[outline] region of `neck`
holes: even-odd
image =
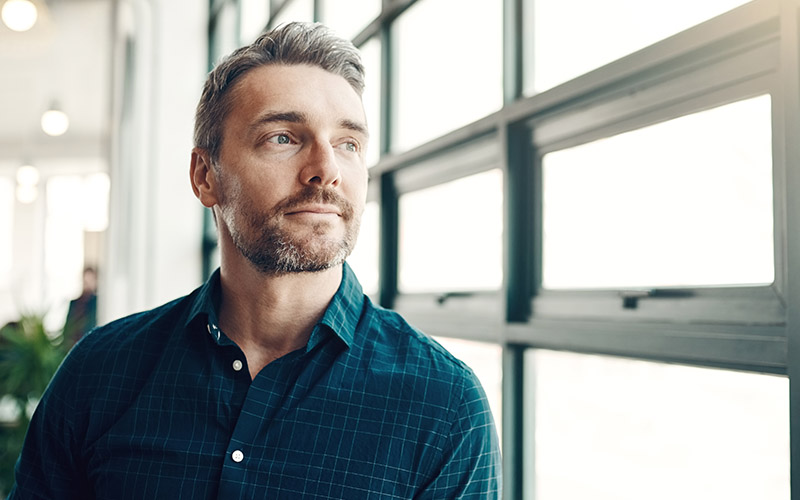
[[[313,328],[321,318],[341,282],[342,266],[315,273],[291,273],[276,275],[264,274],[255,270],[249,262],[240,260],[232,262],[223,260],[221,267],[221,301],[219,315],[220,328],[244,351],[252,377],[270,362],[305,345]]]

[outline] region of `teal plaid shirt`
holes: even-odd
[[[243,352],[218,328],[219,270],[194,293],[153,310],[127,317],[94,330],[72,350],[54,378],[35,412],[16,471],[16,484],[10,499],[233,499],[500,498],[501,474],[498,441],[486,396],[472,371],[431,339],[408,325],[398,314],[372,305],[349,267],[345,264],[341,285],[305,347],[270,363],[251,381]]]

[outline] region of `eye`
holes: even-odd
[[[353,152],[355,153],[359,151],[359,146],[357,142],[353,141],[347,141],[342,143],[339,147],[349,152]]]
[[[267,140],[267,142],[284,145],[292,143],[292,139],[289,135],[284,133],[280,133],[270,137]]]

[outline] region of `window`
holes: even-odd
[[[394,70],[396,75],[392,143],[392,151],[404,151],[484,116],[500,108],[502,104],[502,2],[496,0],[488,2],[476,0],[422,0],[415,3],[393,25],[396,64]]]
[[[276,15],[271,21],[270,26],[274,27],[283,24],[294,21],[303,21],[310,22],[314,20],[314,0],[287,0],[283,8],[278,11]]]
[[[13,231],[15,196],[14,192],[15,188],[13,180],[7,177],[0,177],[0,287],[5,287],[11,285],[8,281],[12,266],[12,257]]]
[[[381,47],[379,38],[372,38],[360,48],[363,63],[365,67],[365,87],[362,99],[365,110],[370,137],[367,149],[367,166],[374,166],[380,158],[380,138],[382,129],[380,116],[381,110]]]
[[[530,488],[535,489],[535,498],[542,500],[566,500],[590,498],[612,498],[616,500],[671,499],[703,500],[713,498],[749,500],[754,498],[789,499],[789,383],[786,377],[663,364],[643,361],[536,350],[529,350],[526,355],[529,367],[527,377],[533,386],[527,392],[535,409],[535,462],[527,473],[533,474]]]
[[[774,277],[771,100],[765,95],[690,115],[543,156],[544,208],[543,287],[553,289],[572,288],[657,287],[770,284]]]
[[[378,203],[373,201],[366,204],[362,218],[360,231],[357,243],[351,255],[347,260],[353,269],[361,284],[364,292],[369,295],[376,295],[378,291],[379,263],[379,208]]]
[[[110,184],[107,174],[101,172],[87,175],[59,175],[50,177],[47,181],[46,190],[47,215],[45,222],[45,232],[44,251],[47,289],[47,300],[52,307],[46,319],[50,328],[59,330],[62,326],[69,300],[80,294],[82,286],[82,272],[85,265],[89,264],[96,265],[101,249],[95,247],[100,244],[99,232],[105,231],[108,225],[108,200]]]
[[[700,23],[717,15],[748,2],[748,0],[706,0],[699,2],[692,0],[649,1],[629,0],[615,0],[599,2],[592,0],[534,0],[527,4],[530,8],[530,20],[526,25],[531,27],[526,45],[529,55],[527,59],[533,62],[526,77],[526,94],[532,94],[544,91],[619,58]]]
[[[242,43],[251,43],[264,29],[267,25],[269,17],[269,0],[241,0],[240,7],[240,36]]]
[[[45,224],[45,266],[46,280],[48,284],[47,299],[55,309],[51,311],[48,318],[51,327],[55,329],[62,327],[69,299],[79,295],[81,290],[81,277],[84,264],[84,241],[83,206],[74,202],[83,196],[83,179],[78,175],[62,175],[49,178],[46,185],[47,214]]]
[[[399,288],[401,292],[416,292],[499,289],[502,283],[502,235],[503,231],[502,174],[500,170],[494,169],[485,172],[406,194],[400,196],[400,241]]]
[[[472,367],[483,384],[505,438],[504,494],[512,499],[633,498],[789,498],[790,416],[789,374],[799,371],[789,349],[800,302],[792,293],[800,265],[792,223],[800,219],[800,205],[788,194],[800,191],[797,142],[800,104],[797,8],[789,0],[678,0],[670,2],[562,0],[480,1],[474,0],[320,0],[294,1],[282,8],[278,18],[318,16],[345,37],[358,40],[367,72],[364,103],[371,134],[368,155],[371,189],[359,243],[349,261],[372,299],[397,311]]]
[[[345,38],[352,39],[376,17],[381,12],[381,0],[321,0],[322,17],[321,21]]]
[[[82,193],[80,206],[82,210],[81,218],[84,230],[88,232],[101,232],[106,230],[108,226],[108,211],[110,187],[110,180],[108,174],[101,172],[85,176],[82,181]]]
[[[224,4],[215,20],[212,33],[212,42],[210,43],[211,57],[212,64],[216,65],[221,59],[229,54],[238,47],[237,20],[236,4],[229,2]]]

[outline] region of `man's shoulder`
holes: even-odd
[[[173,328],[188,309],[190,295],[178,298],[152,309],[130,314],[95,328],[81,340],[78,344],[88,344],[93,347],[100,347],[108,342],[134,342],[138,338],[166,328]]]
[[[95,328],[85,335],[81,339],[72,349],[59,370],[62,378],[66,377],[75,383],[86,384],[87,393],[90,386],[108,384],[110,378],[135,378],[135,373],[145,370],[163,351],[172,334],[185,320],[185,314],[189,307],[191,294],[149,310],[131,314]]]
[[[413,325],[398,312],[369,304],[367,317],[365,349],[370,351],[378,367],[384,367],[409,376],[429,378],[435,381],[449,384],[462,385],[465,380],[472,381],[476,378],[471,369],[463,362],[454,356],[430,336]]]
[[[351,373],[350,383],[363,390],[360,401],[363,415],[379,418],[387,409],[405,415],[396,422],[416,429],[426,435],[423,439],[444,454],[445,442],[455,434],[467,433],[466,428],[480,428],[479,434],[491,440],[492,419],[486,395],[474,371],[428,335],[414,326],[397,312],[368,305],[362,320],[367,323],[362,326],[360,347],[360,373]]]

